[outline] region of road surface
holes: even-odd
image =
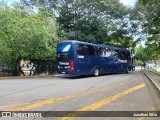
[[[136,69],[136,71],[125,74],[114,74],[106,75],[95,77],[68,77],[60,76],[52,77],[32,78],[18,79],[0,80],[0,111],[17,112],[24,112],[24,113],[28,111],[33,112],[42,112],[48,117],[37,118],[41,116],[26,118],[15,117],[18,114],[14,114],[14,118],[4,117],[0,117],[0,119],[5,120],[11,119],[19,120],[23,119],[30,120],[54,120],[52,119],[61,120],[63,119],[68,120],[78,119],[83,120],[83,119],[90,120],[100,120],[98,119],[106,120],[115,119],[122,120],[131,120],[129,119],[138,120],[148,120],[152,119],[155,120],[159,120],[160,117],[155,117],[157,115],[153,113],[147,113],[147,111],[160,111],[160,94],[154,86],[142,73],[140,69]],[[63,114],[64,111],[67,117],[57,117],[57,114]],[[144,116],[149,114],[155,116],[153,117],[146,117]],[[136,111],[144,111],[143,114],[136,113]],[[123,113],[126,117],[120,117]],[[90,112],[90,117],[86,117]],[[131,117],[132,114],[136,116],[137,117]],[[20,117],[24,117],[22,113]],[[94,117],[94,115],[98,116],[100,117]],[[129,111],[135,111],[130,113]],[[58,112],[62,110],[63,112]],[[72,113],[68,113],[68,111]],[[127,113],[129,116],[127,117]]]

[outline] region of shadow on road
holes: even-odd
[[[68,75],[58,76],[59,78],[66,79],[74,80],[78,79],[87,78],[93,78],[91,77],[99,79],[98,78],[98,77],[105,76],[114,75],[118,75],[123,73],[110,73],[108,74],[103,74],[96,77],[92,76],[94,75],[90,75],[86,76],[88,75],[78,76],[72,76]],[[129,72],[128,74],[130,74]]]

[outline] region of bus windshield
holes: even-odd
[[[60,43],[62,44],[58,44],[57,51],[58,52],[68,52],[71,46],[71,43]]]
[[[57,50],[57,54],[58,60],[60,65],[64,65],[65,64],[61,62],[66,62],[68,63],[64,63],[68,65],[69,63],[69,51],[71,47],[71,42],[63,42],[59,44],[58,43]]]

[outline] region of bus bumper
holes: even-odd
[[[61,74],[76,75],[78,74],[74,71],[70,70],[58,70],[58,73]]]

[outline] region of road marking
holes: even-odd
[[[0,106],[0,108],[5,108],[10,107],[23,105],[28,104],[30,103],[21,103],[19,104],[12,104],[4,106]]]
[[[144,87],[145,85],[145,83],[141,84],[137,86],[131,88],[119,93],[108,98],[106,98],[95,103],[91,104],[88,106],[82,108],[76,111],[83,111],[81,112],[74,112],[67,115],[63,117],[56,119],[59,120],[74,120],[76,116],[77,117],[83,116],[82,115],[87,113],[87,111],[92,111],[101,107],[113,101],[117,100],[117,99],[129,94],[129,93],[133,93],[132,92]]]
[[[65,96],[63,97],[50,99],[36,102],[36,103],[26,106],[14,109],[8,110],[11,111],[23,111],[32,109],[43,106],[49,104],[50,104],[64,100],[71,99],[79,96],[86,95],[94,93],[99,92],[110,89],[118,87],[131,82],[137,79],[133,79],[119,84],[117,84],[117,85],[106,88],[94,90],[85,92],[78,93],[70,96]]]

